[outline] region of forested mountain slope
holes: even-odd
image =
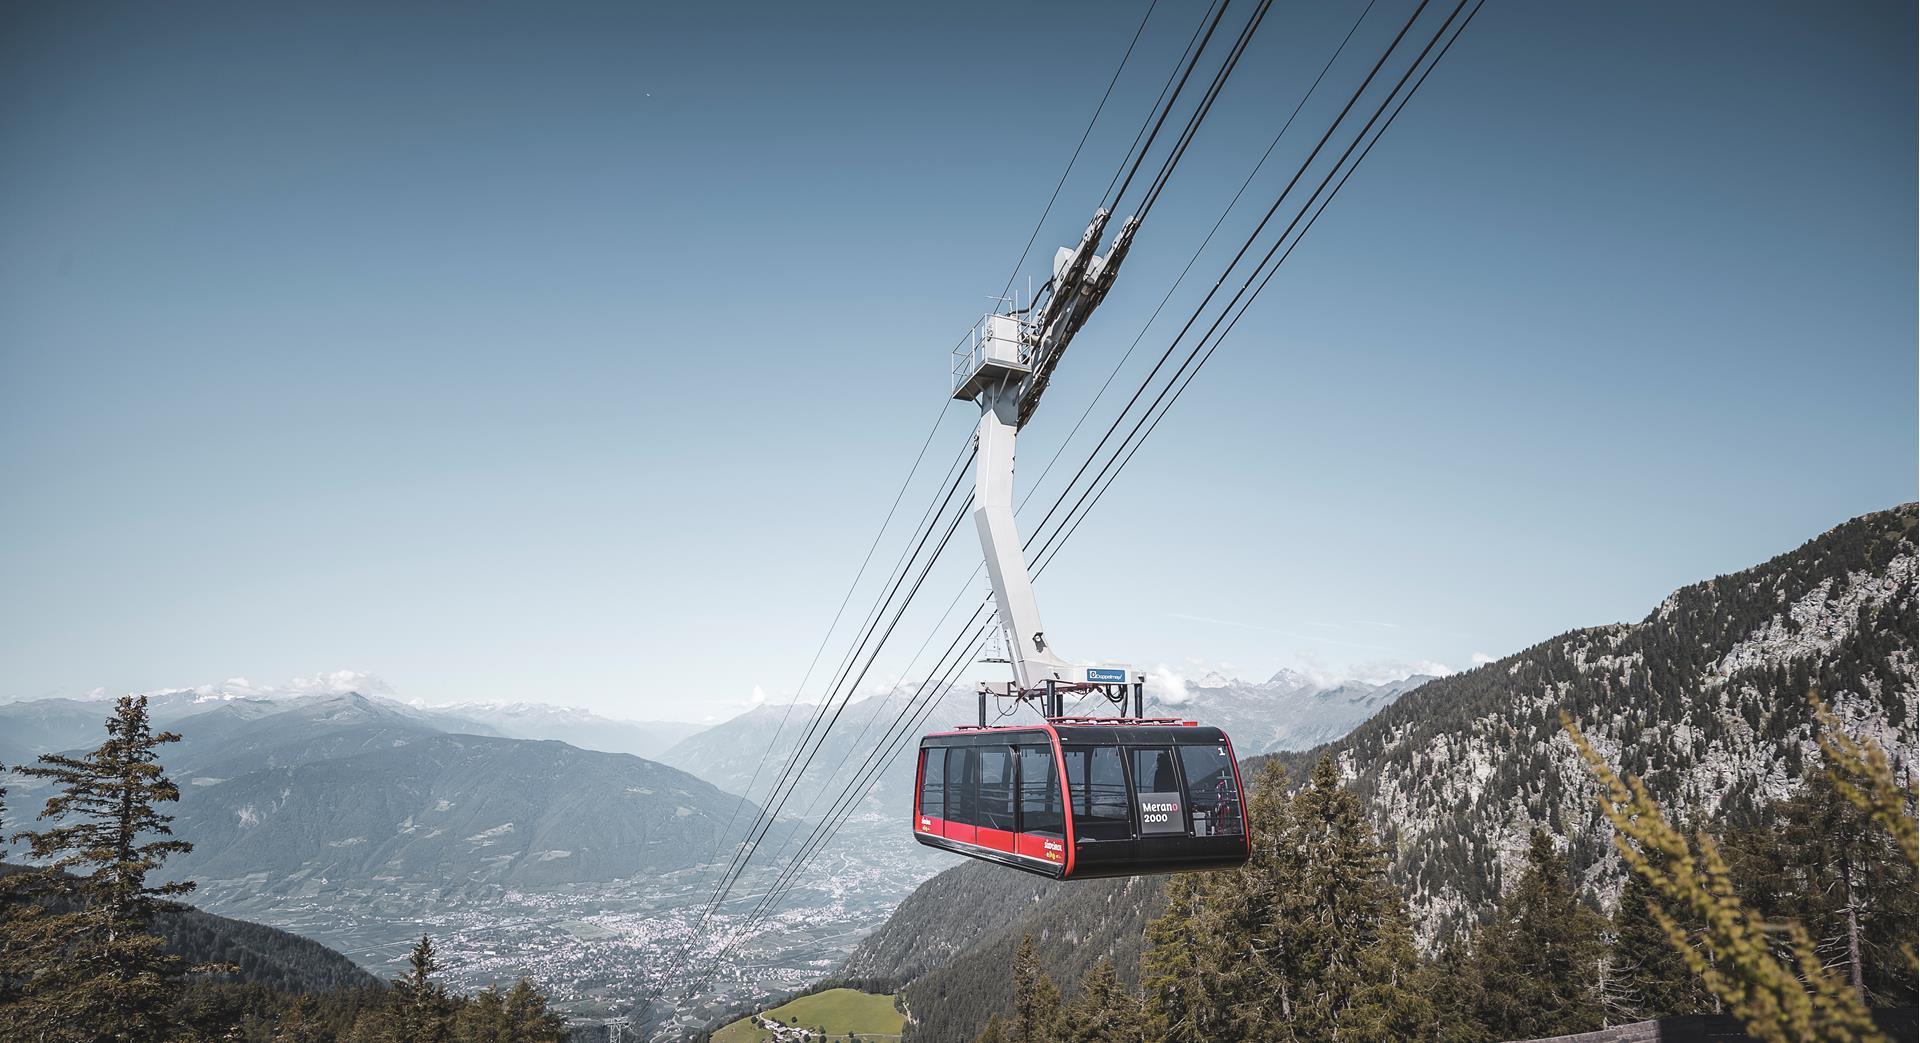
[[[1819,760],[1806,694],[1816,687],[1856,734],[1875,737],[1906,766],[1915,756],[1915,508],[1912,504],[1852,520],[1760,566],[1677,590],[1641,622],[1573,631],[1468,673],[1430,681],[1402,697],[1344,738],[1303,753],[1279,755],[1298,781],[1321,754],[1332,755],[1369,807],[1422,935],[1429,943],[1488,910],[1524,857],[1529,833],[1537,823],[1570,838],[1570,855],[1592,898],[1611,909],[1622,874],[1592,800],[1593,784],[1559,729],[1559,710],[1572,712],[1611,759],[1640,775],[1667,805],[1715,823],[1749,819]],[[920,1020],[915,1040],[971,1040],[991,1011],[1008,1009],[1011,953],[1023,934],[1034,936],[1043,964],[1067,989],[1099,956],[1112,955],[1123,976],[1132,974],[1145,922],[1160,904],[1158,880],[1054,884],[981,863],[965,863],[928,880],[848,961],[847,976],[894,980]]]
[[[219,916],[189,907],[176,911],[160,913],[156,920],[157,933],[165,942],[166,951],[179,955],[193,965],[227,965],[237,968],[236,980],[282,991],[302,993],[377,985],[379,981],[343,955],[313,940],[260,924]],[[0,876],[22,871],[23,867],[0,863]]]
[[[865,940],[848,961],[842,976],[881,982],[901,990],[917,1021],[910,1038],[941,1043],[970,1043],[990,1012],[1008,1010],[1012,996],[1009,968],[1022,937],[1032,935],[1042,965],[1064,986],[1072,984],[1100,957],[1112,957],[1123,982],[1135,985],[1144,924],[1164,905],[1159,878],[1143,877],[1062,883],[991,864],[970,861],[940,874],[917,889],[880,930]]]
[[[310,939],[260,924],[218,916],[195,908],[161,915],[158,921],[159,932],[166,940],[168,949],[196,965],[220,964],[238,967],[237,980],[281,991],[312,992],[377,985],[380,981],[338,952]]]

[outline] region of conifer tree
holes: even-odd
[[[1212,897],[1229,874],[1186,874],[1171,878],[1165,886],[1166,909],[1146,926],[1141,963],[1142,986],[1147,998],[1144,1016],[1149,1037],[1171,1043],[1204,1043],[1225,1030],[1217,1012],[1224,1004],[1217,995],[1218,972],[1225,964],[1221,933],[1205,929],[1206,918],[1221,905]]]
[[[508,1036],[504,1002],[496,987],[489,985],[474,993],[462,1003],[454,1021],[454,1035],[460,1043],[511,1043],[512,1037]]]
[[[1767,920],[1794,920],[1806,928],[1823,963],[1837,969],[1870,1006],[1906,1006],[1915,1003],[1915,980],[1902,946],[1911,944],[1915,919],[1915,872],[1900,854],[1896,840],[1867,811],[1845,798],[1828,771],[1813,771],[1794,795],[1773,805],[1768,828],[1729,832],[1722,840],[1728,863],[1748,905]],[[1776,958],[1792,959],[1791,950],[1776,944]]]
[[[1101,957],[1082,978],[1080,994],[1066,1018],[1064,1039],[1073,1043],[1140,1043],[1143,1039],[1140,1003],[1120,984],[1111,957]]]
[[[1698,949],[1677,919],[1657,907],[1652,911],[1672,943],[1707,988],[1740,1020],[1748,1033],[1765,1043],[1846,1043],[1882,1039],[1858,993],[1820,961],[1804,928],[1795,923],[1772,925],[1746,907],[1735,892],[1730,869],[1715,840],[1702,832],[1690,840],[1670,823],[1638,777],[1620,778],[1585,738],[1570,716],[1562,713],[1562,725],[1601,786],[1598,805],[1615,827],[1614,843],[1634,873],[1642,877],[1666,901],[1702,925]],[[1783,933],[1793,954],[1790,962],[1776,958],[1771,932]]]
[[[1897,777],[1884,750],[1872,742],[1863,743],[1850,737],[1816,692],[1808,697],[1822,728],[1820,746],[1827,759],[1829,777],[1841,795],[1871,817],[1888,833],[1910,866],[1920,866],[1920,818],[1916,817],[1915,806],[1920,796],[1911,773]]]
[[[1602,957],[1600,915],[1583,905],[1569,877],[1568,865],[1545,832],[1537,829],[1530,838],[1527,868],[1518,884],[1502,899],[1495,919],[1482,933],[1475,953],[1483,985],[1481,1019],[1497,1038],[1525,1038],[1572,1034],[1602,1027],[1598,966]]]
[[[1242,1014],[1272,999],[1273,990],[1255,956],[1259,944],[1254,940],[1270,927],[1279,873],[1288,800],[1286,771],[1272,759],[1261,767],[1246,805],[1246,821],[1253,847],[1249,862],[1238,871],[1180,876],[1167,884],[1167,907],[1147,928],[1141,966],[1147,1025],[1155,1038],[1173,1043],[1197,1043],[1245,1036]]]
[[[190,881],[150,885],[147,878],[171,855],[191,850],[191,844],[171,838],[170,817],[156,806],[179,800],[179,792],[158,761],[158,747],[179,740],[177,733],[152,733],[145,697],[122,697],[106,722],[108,740],[81,758],[43,754],[37,764],[14,771],[59,787],[38,818],[54,822],[46,829],[16,833],[42,867],[8,881],[19,903],[37,907],[5,920],[6,973],[20,975],[19,995],[5,1012],[12,1028],[30,1039],[147,1042],[167,1038],[173,1027],[173,1009],[186,970],[181,960],[164,952],[153,926],[156,913],[178,907],[167,899],[192,890]]]
[[[1489,1043],[1493,1038],[1479,1018],[1484,989],[1469,943],[1461,938],[1449,941],[1417,974],[1415,980],[1418,989],[1432,1004],[1434,1019],[1431,1036],[1438,1043]]]
[[[976,1043],[1009,1043],[1008,1034],[997,1011],[990,1015],[987,1023],[980,1035],[976,1039]]]
[[[1411,987],[1411,974],[1419,966],[1401,897],[1386,879],[1388,859],[1376,840],[1360,799],[1340,785],[1340,775],[1331,758],[1323,756],[1291,806],[1284,840],[1288,865],[1273,920],[1276,966],[1295,1035],[1308,1039],[1330,1039],[1358,1035],[1381,1039],[1418,1039],[1432,1023],[1431,1012]]]
[[[272,1043],[335,1043],[336,1037],[322,1022],[317,1001],[310,995],[302,995],[295,998],[278,1020],[271,1037]]]
[[[347,1035],[342,1038],[341,1043],[393,1043],[394,1038],[386,1027],[387,1014],[383,1011],[363,1011],[356,1018]]]
[[[1063,1015],[1060,992],[1051,977],[1040,967],[1030,936],[1024,936],[1016,952],[1013,964],[1014,1016],[1011,1035],[1015,1043],[1058,1043],[1061,1034]]]
[[[508,990],[503,1006],[506,1034],[504,1038],[515,1043],[564,1043],[569,1033],[563,1016],[549,1009],[548,997],[537,989],[529,978],[522,977]]]
[[[410,952],[407,971],[392,981],[387,1014],[383,1028],[396,1043],[451,1043],[455,1004],[441,984],[430,977],[440,969],[430,937],[424,934]]]
[[[1431,993],[1448,985],[1431,974],[1413,943],[1411,928],[1402,915],[1385,918],[1375,941],[1360,952],[1357,966],[1358,980],[1348,1006],[1335,1021],[1339,1039],[1345,1043],[1397,1043],[1405,1040],[1436,1040],[1440,1015]]]
[[[1263,766],[1247,808],[1255,847],[1250,861],[1237,872],[1212,874],[1169,885],[1167,910],[1149,926],[1142,966],[1150,1029],[1158,1040],[1266,1039],[1414,1040],[1432,1038],[1437,1016],[1420,987],[1421,967],[1400,895],[1386,880],[1387,856],[1374,837],[1361,801],[1342,787],[1333,760],[1323,757],[1298,795],[1288,798],[1286,773],[1273,761]]]
[[[1611,926],[1611,940],[1604,968],[1602,998],[1610,1021],[1617,1023],[1659,1019],[1674,1015],[1709,1011],[1710,999],[1653,912],[1659,907],[1671,918],[1677,915],[1639,874],[1628,874]]]

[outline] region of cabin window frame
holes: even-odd
[[[1060,745],[1061,754],[1064,759],[1069,749],[1077,753],[1085,752],[1085,766],[1078,792],[1066,795],[1067,804],[1072,810],[1076,844],[1084,839],[1107,842],[1138,839],[1138,824],[1135,813],[1132,782],[1126,747],[1120,744],[1093,742]],[[1103,751],[1112,754],[1120,766],[1120,802],[1121,816],[1106,815],[1097,817],[1093,814],[1095,757]],[[1113,833],[1115,824],[1125,824],[1125,835],[1101,836],[1103,832]],[[1067,771],[1068,787],[1073,788],[1072,770]],[[1083,811],[1078,797],[1083,795],[1087,799]]]
[[[978,758],[974,746],[955,746],[949,748],[944,778],[946,807],[950,813],[942,819],[957,826],[977,826],[977,802]],[[953,797],[957,792],[965,802],[957,807]],[[954,753],[962,754],[957,760],[959,774],[955,776],[956,759]]]
[[[1061,788],[1062,759],[1048,736],[1037,736],[1038,741],[1015,744],[1016,782],[1016,804],[1017,822],[1020,833],[1053,839],[1065,840],[1068,809],[1067,798]],[[1043,798],[1051,797],[1054,808],[1042,812],[1052,816],[1053,822],[1049,828],[1031,828],[1028,824],[1028,754],[1045,758],[1047,780],[1041,794]]]
[[[919,816],[945,820],[945,762],[949,747],[937,746],[923,749],[916,803]],[[930,780],[934,799],[938,806],[930,810],[928,802]],[[930,771],[938,760],[938,771]]]
[[[1182,775],[1182,792],[1186,794],[1188,827],[1190,834],[1196,837],[1245,837],[1248,833],[1246,817],[1246,796],[1242,789],[1233,753],[1229,745],[1222,743],[1192,743],[1175,745],[1176,759]],[[1211,750],[1226,761],[1223,767],[1208,771],[1209,775],[1220,773],[1232,786],[1232,803],[1236,828],[1231,832],[1220,832],[1210,810],[1209,819],[1209,832],[1203,835],[1194,829],[1193,816],[1202,802],[1193,791],[1184,753],[1187,750]]]
[[[973,805],[977,828],[1012,833],[1018,832],[1018,759],[1011,744],[993,744],[974,747],[975,789]],[[986,759],[990,754],[1004,757],[1002,779],[995,787],[1005,789],[1006,797],[1004,804],[996,804],[995,809],[989,812],[987,805]],[[986,820],[992,816],[996,821],[991,823]]]

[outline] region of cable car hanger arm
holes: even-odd
[[[1125,221],[1104,257],[1096,252],[1110,214],[1105,208],[1097,211],[1077,246],[1058,250],[1045,302],[1029,322],[1016,310],[985,316],[955,370],[955,398],[977,401],[981,412],[976,432],[975,497],[974,517],[1015,679],[1004,695],[1052,694],[1059,688],[1137,683],[1126,666],[1075,667],[1056,652],[1045,636],[1012,510],[1016,433],[1028,420],[1069,342],[1104,298],[1129,247],[1137,220]],[[1044,713],[1060,713],[1056,697]]]

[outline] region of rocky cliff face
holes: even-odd
[[[1677,590],[1642,621],[1574,631],[1475,670],[1429,683],[1337,741],[1288,759],[1298,767],[1330,752],[1373,809],[1378,829],[1396,854],[1398,879],[1428,940],[1488,908],[1518,868],[1531,830],[1540,825],[1569,838],[1574,861],[1604,905],[1609,906],[1624,876],[1593,802],[1594,785],[1560,727],[1559,713],[1569,711],[1613,762],[1643,777],[1665,806],[1703,822],[1746,819],[1786,792],[1818,756],[1815,722],[1806,697],[1818,690],[1855,733],[1872,737],[1910,764],[1917,715],[1915,673],[1915,509],[1909,505],[1856,519],[1762,565]]]

